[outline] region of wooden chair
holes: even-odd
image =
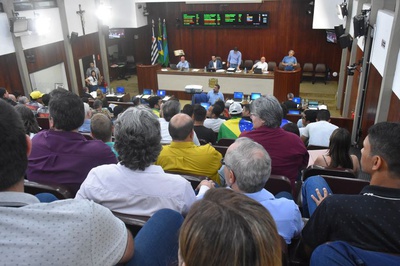
[[[50,193],[57,197],[59,199],[75,198],[72,192],[66,187],[62,185],[56,184],[47,184],[34,182],[32,181],[24,180],[24,191],[29,194],[35,195],[41,193]]]
[[[222,146],[230,146],[235,140],[236,139],[221,138],[221,139],[217,141],[217,145]]]
[[[311,78],[312,81],[314,77],[314,65],[311,63],[305,63],[302,70],[302,80],[303,82],[304,78]]]
[[[268,63],[268,71],[274,71],[277,65],[276,62],[272,61],[271,61],[269,62]]]
[[[302,178],[304,182],[308,177],[317,175],[324,176],[333,176],[352,179],[356,179],[355,173],[352,169],[338,168],[329,168],[321,166],[313,165],[312,165],[303,171]]]
[[[220,152],[223,157],[224,157],[228,148],[228,146],[212,145],[218,152]]]
[[[292,193],[292,189],[290,180],[287,177],[279,175],[271,175],[264,187],[264,188],[270,192],[275,195],[276,194],[280,192],[285,191],[291,193]]]
[[[125,214],[114,211],[112,211],[113,214],[122,221],[124,222],[127,227],[131,232],[134,235],[132,236],[136,236],[136,235],[143,226],[150,218],[149,216],[142,216],[129,214]]]
[[[41,128],[42,130],[49,129],[50,129],[49,120],[49,118],[41,117],[36,117],[36,119],[38,123],[38,124]]]
[[[313,81],[312,83],[314,84],[317,78],[323,79],[325,84],[326,84],[327,77],[326,72],[326,65],[321,63],[318,63],[315,68]]]

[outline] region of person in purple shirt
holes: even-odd
[[[309,158],[308,152],[304,144],[299,137],[294,134],[287,132],[280,127],[283,115],[282,109],[279,102],[274,96],[269,95],[258,98],[250,104],[251,118],[253,122],[253,130],[251,131],[244,132],[238,137],[247,137],[257,142],[263,146],[269,154],[272,160],[272,170],[271,174],[278,175],[283,175],[289,178],[294,190],[295,182],[299,176],[301,170],[307,167]]]
[[[85,115],[83,103],[78,96],[64,89],[55,89],[51,94],[51,99],[49,105],[50,118],[49,119],[51,129],[42,131],[37,134],[32,141],[32,151],[29,157],[27,173],[27,179],[35,182],[44,183],[62,184],[69,188],[73,194],[75,194],[91,169],[97,166],[105,164],[116,164],[117,160],[114,154],[108,146],[101,141],[97,140],[88,140],[78,132],[78,128],[83,124]]]

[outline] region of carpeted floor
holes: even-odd
[[[326,85],[322,82],[317,82],[314,84],[310,81],[305,80],[300,85],[300,97],[313,101],[317,101],[321,104],[327,105],[332,117],[340,117],[340,110],[336,110],[336,99],[337,87],[338,85],[336,81],[328,81]],[[137,76],[132,74],[131,77],[126,80],[114,80],[110,83],[110,87],[115,88],[120,86],[124,87],[126,92],[130,93],[131,97],[135,95],[139,94]],[[187,103],[190,101],[183,101],[182,106]]]

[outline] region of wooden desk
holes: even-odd
[[[215,72],[205,72],[201,69],[195,73],[191,68],[189,72],[176,70],[172,70],[168,68],[167,71],[158,70],[157,73],[158,88],[167,91],[169,95],[174,95],[180,99],[191,100],[192,95],[184,93],[186,85],[202,85],[204,93],[213,89],[209,87],[209,79],[214,78],[218,79],[218,83],[221,87],[221,92],[225,95],[231,95],[235,92],[243,92],[246,96],[251,94],[253,92],[258,92],[264,94],[273,94],[274,80],[273,72],[266,74],[235,73]]]

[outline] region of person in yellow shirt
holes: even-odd
[[[175,172],[207,176],[220,185],[220,181],[218,171],[221,166],[222,155],[210,145],[196,146],[193,142],[193,137],[194,133],[193,126],[193,119],[186,114],[180,113],[171,118],[169,126],[169,132],[172,138],[171,144],[163,146],[163,148],[155,164],[161,166],[166,171],[175,171]]]

